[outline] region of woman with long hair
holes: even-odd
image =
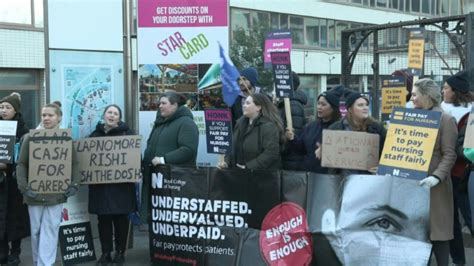
[[[233,134],[233,148],[231,153],[226,157],[226,161],[219,164],[218,167],[222,168],[231,167],[237,167],[243,169],[281,169],[281,157],[280,152],[285,140],[283,124],[276,108],[265,94],[256,93],[251,95],[246,98],[243,107],[243,115],[236,123]]]
[[[21,243],[21,239],[30,235],[29,225],[28,208],[23,202],[23,198],[18,188],[15,172],[16,163],[14,158],[10,164],[0,163],[0,176],[3,176],[3,181],[0,181],[0,264],[13,265],[17,265],[20,263]],[[13,93],[0,100],[0,120],[7,121],[17,121],[15,142],[18,146],[22,136],[29,132],[21,112],[21,96],[17,93]],[[15,153],[19,152],[15,148]]]
[[[89,185],[89,213],[97,214],[98,220],[98,224],[99,238],[101,243],[102,255],[98,261],[98,265],[105,265],[109,263],[114,263],[120,266],[125,260],[125,251],[127,247],[127,241],[129,233],[130,224],[128,218],[128,214],[137,211],[137,205],[135,183],[116,183],[114,184],[99,184]],[[133,135],[133,131],[122,120],[122,111],[118,105],[112,104],[104,108],[103,119],[103,123],[99,122],[94,130],[89,137],[107,137]],[[113,238],[115,241],[115,247],[116,253],[112,259],[111,253],[113,249]]]
[[[442,113],[440,125],[428,171],[427,177],[420,181],[420,185],[430,188],[430,237],[433,247],[433,252],[436,258],[437,264],[441,266],[448,265],[449,261],[449,240],[453,239],[453,204],[452,185],[450,173],[456,159],[456,154],[455,149],[458,134],[455,119],[440,108],[441,96],[440,89],[436,82],[427,78],[415,81],[412,97],[414,108],[418,109],[434,111]]]
[[[339,100],[344,88],[342,86],[338,86],[330,90],[320,94],[317,99],[317,120],[314,121],[306,125],[300,135],[296,135],[290,131],[286,131],[286,136],[289,141],[287,147],[290,150],[304,155],[304,159],[300,167],[300,170],[318,173],[327,173],[328,169],[321,166],[321,153],[322,133],[323,129],[327,129],[332,124],[341,118],[341,114],[339,108]]]
[[[28,206],[30,222],[32,253],[34,265],[54,265],[56,257],[60,224],[63,204],[67,201],[67,198],[72,196],[77,192],[77,188],[79,183],[78,176],[72,176],[71,184],[64,193],[44,194],[40,194],[33,191],[29,185],[29,169],[30,159],[29,155],[31,136],[27,133],[23,138],[16,170],[17,174],[18,187],[23,196],[24,201]],[[44,105],[41,111],[41,129],[48,130],[59,129],[62,117],[62,112],[61,108],[58,104],[52,103]]]

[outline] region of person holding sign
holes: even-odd
[[[4,180],[0,182],[0,264],[17,265],[20,263],[21,243],[22,238],[29,236],[29,220],[27,207],[23,202],[22,195],[18,189],[18,185],[14,174],[15,164],[15,160],[10,164],[0,163],[0,176],[4,176]],[[15,142],[18,146],[22,136],[29,132],[21,112],[21,99],[19,93],[13,93],[0,100],[0,120],[17,121]]]
[[[97,214],[98,220],[98,228],[102,251],[102,255],[97,264],[118,263],[123,263],[125,260],[124,253],[126,248],[130,225],[129,226],[128,214],[137,211],[137,205],[135,183],[111,183],[109,184],[99,184],[89,185],[89,213]],[[133,135],[133,131],[125,123],[121,121],[122,116],[122,112],[119,106],[112,104],[104,108],[103,119],[103,123],[99,122],[94,130],[89,137],[105,137]],[[116,252],[113,260],[111,254],[113,247],[113,239],[115,239],[115,248]]]
[[[456,147],[457,155],[457,159],[454,166],[451,171],[451,177],[453,186],[454,220],[454,239],[450,241],[450,252],[453,262],[457,264],[466,264],[461,223],[460,225],[458,210],[460,210],[466,224],[472,233],[471,220],[471,215],[469,205],[469,200],[467,194],[459,188],[467,186],[466,166],[469,164],[463,153],[464,133],[467,125],[468,119],[472,106],[473,96],[470,91],[468,79],[467,75],[467,71],[461,71],[450,77],[445,82],[442,90],[443,100],[441,104],[443,111],[449,113],[456,119],[459,135]]]
[[[192,112],[185,106],[186,96],[170,91],[161,95],[159,108],[154,125],[147,142],[147,147],[144,153],[143,163],[144,167],[142,195],[142,204],[140,210],[140,216],[143,222],[147,222],[146,217],[148,217],[148,208],[150,179],[155,166],[164,164],[168,164],[192,167],[196,167],[196,162],[199,137],[199,133],[198,128],[193,119]]]
[[[276,108],[265,94],[256,93],[247,97],[243,107],[243,115],[236,123],[233,135],[233,148],[231,153],[225,158],[226,160],[218,165],[219,168],[236,167],[242,169],[250,169],[254,170],[261,169],[281,169],[281,157],[280,153],[281,147],[284,143],[284,131],[282,121]]]
[[[341,114],[339,108],[339,100],[344,88],[341,84],[331,90],[320,94],[317,99],[317,115],[318,119],[306,125],[301,133],[296,135],[287,129],[286,136],[289,141],[287,146],[289,150],[305,155],[300,170],[309,171],[317,173],[327,173],[328,169],[321,166],[321,153],[322,133],[323,129],[327,129],[332,124],[341,118]]]
[[[424,78],[415,82],[412,97],[414,108],[433,111],[442,112],[442,116],[440,126],[428,172],[428,176],[420,181],[419,184],[431,189],[430,192],[430,239],[433,245],[433,252],[436,258],[438,265],[448,265],[449,259],[449,240],[453,239],[453,204],[452,185],[450,175],[451,170],[456,160],[456,154],[455,150],[458,133],[456,126],[455,119],[440,108],[441,96],[440,89],[436,82],[430,79]]]
[[[256,88],[258,77],[258,73],[256,69],[252,67],[249,67],[242,70],[239,75],[241,75],[237,81],[240,87],[240,93],[231,108],[233,125],[235,126],[236,121],[243,115],[243,106],[245,101],[248,96],[254,93],[258,93],[259,91],[257,87]]]
[[[77,177],[72,176],[71,184],[64,193],[46,194],[39,194],[33,191],[28,185],[28,173],[30,161],[29,155],[30,149],[30,134],[26,134],[23,139],[17,166],[17,175],[19,190],[22,192],[24,201],[28,206],[30,221],[32,252],[34,265],[53,265],[56,259],[56,255],[58,243],[59,228],[61,220],[62,207],[67,198],[72,196],[77,192],[77,188],[79,181]],[[41,125],[42,129],[49,130],[58,129],[62,118],[62,114],[61,107],[56,104],[46,104],[41,111]],[[58,143],[62,138],[58,136]]]
[[[379,135],[379,156],[383,149],[383,145],[385,141],[386,133],[386,129],[373,118],[369,114],[369,99],[363,94],[357,91],[345,91],[345,101],[347,109],[347,115],[342,119],[332,124],[328,129],[331,130],[339,130],[363,132]],[[365,171],[346,170],[338,169],[332,169],[328,172],[335,174],[337,173],[354,174],[369,174]]]

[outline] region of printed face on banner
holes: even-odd
[[[337,221],[336,236],[330,237],[330,242],[342,263],[349,265],[380,265],[388,263],[405,263],[409,262],[415,265],[425,262],[429,256],[432,247],[428,242],[428,213],[429,191],[419,186],[416,181],[387,176],[374,176],[352,175],[346,177],[342,186],[341,205]],[[404,195],[412,195],[411,199],[406,199]]]

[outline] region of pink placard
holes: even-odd
[[[228,0],[138,0],[138,27],[192,27],[215,26],[228,26]]]
[[[271,66],[271,60],[270,53],[275,52],[290,52],[292,47],[292,42],[291,38],[287,38],[289,39],[269,39],[265,40],[265,52],[264,63],[266,64],[270,64]]]

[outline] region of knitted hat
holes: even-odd
[[[469,91],[469,83],[468,78],[467,71],[461,71],[451,76],[445,81],[451,86],[452,90],[456,91],[456,90],[462,93],[465,93]]]
[[[365,95],[364,95],[357,91],[353,91],[351,90],[346,93],[345,98],[346,108],[350,108],[354,103],[357,99],[362,98],[363,98],[368,101],[368,100]]]
[[[252,67],[248,67],[250,68],[243,69],[240,73],[240,75],[244,77],[248,80],[249,80],[252,86],[255,87],[256,87],[258,78],[258,74],[256,69]]]
[[[344,89],[343,85],[339,85],[328,91],[324,92],[319,95],[317,99],[319,100],[320,97],[324,97],[329,104],[330,104],[333,109],[339,109],[340,96],[341,97],[342,96]]]
[[[21,111],[21,101],[20,97],[18,93],[13,93],[5,97],[0,100],[0,103],[2,103],[6,102],[12,105],[12,106],[15,110],[15,112],[20,113]]]
[[[298,75],[293,70],[292,73],[292,77],[293,89],[295,92],[298,88],[300,84],[300,80]]]

